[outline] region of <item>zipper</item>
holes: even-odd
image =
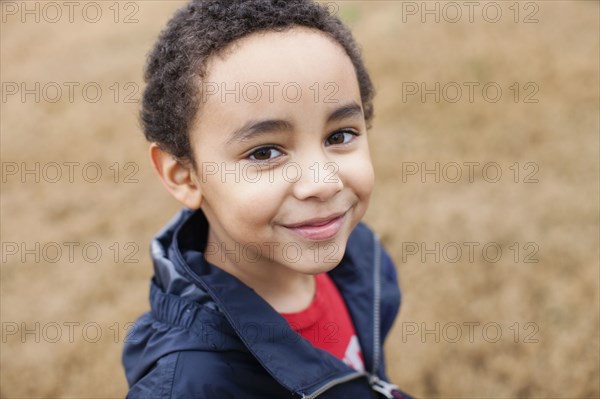
[[[385,381],[380,379],[376,376],[372,375],[369,381],[373,390],[381,394],[386,398],[391,399],[398,398],[402,398],[404,397],[399,390],[399,387],[394,384]]]
[[[379,364],[381,347],[380,340],[380,311],[381,289],[381,276],[380,272],[381,266],[381,252],[379,246],[379,239],[376,233],[373,234],[374,246],[374,316],[373,320],[374,324],[374,346],[373,365],[371,374],[376,377]]]
[[[309,395],[303,393],[302,399],[312,399],[316,398],[328,390],[335,386],[363,376],[368,376],[370,385],[372,390],[381,394],[388,399],[401,399],[405,398],[401,393],[398,386],[380,379],[376,376],[365,372],[356,372],[333,380],[324,385]]]
[[[399,398],[403,398],[398,386],[380,379],[377,375],[381,353],[380,328],[380,312],[381,290],[381,249],[379,243],[379,237],[374,232],[374,319],[374,350],[372,371],[369,375],[369,382],[373,390],[381,394],[386,398],[390,399]]]
[[[338,385],[357,378],[365,376],[369,376],[369,374],[365,372],[356,372],[330,381],[309,395],[303,394],[302,399],[313,399],[319,396],[323,393],[331,388],[336,385]]]

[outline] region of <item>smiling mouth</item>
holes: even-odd
[[[315,241],[319,241],[328,240],[336,236],[344,222],[346,218],[347,211],[341,213],[337,213],[323,218],[315,218],[299,223],[283,226],[285,227],[301,237],[308,240]]]

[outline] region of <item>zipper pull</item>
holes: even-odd
[[[406,397],[400,391],[398,386],[382,380],[375,376],[370,377],[370,383],[373,390],[381,394],[386,398],[391,399],[402,399]]]

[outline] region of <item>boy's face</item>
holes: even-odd
[[[212,58],[207,66],[207,75],[202,86],[204,97],[191,134],[191,141],[197,166],[196,177],[202,196],[202,208],[210,224],[209,240],[206,252],[207,259],[216,264],[231,263],[271,267],[283,267],[299,272],[312,274],[330,270],[341,261],[349,235],[366,212],[374,181],[358,84],[353,65],[341,46],[319,32],[302,28],[295,28],[286,32],[269,32],[250,35],[234,43],[223,55]]]

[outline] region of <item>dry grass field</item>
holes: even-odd
[[[379,233],[397,264],[403,296],[402,309],[385,348],[392,380],[408,392],[422,398],[600,398],[599,207],[600,13],[598,1],[574,1],[473,2],[472,10],[460,2],[345,1],[328,3],[352,28],[376,86],[375,119],[370,141],[377,182],[365,220]],[[77,2],[71,13],[64,3],[2,1],[1,48],[2,101],[1,106],[1,317],[0,396],[8,398],[123,398],[127,388],[120,360],[124,337],[131,321],[148,308],[148,283],[152,273],[148,242],[180,207],[161,187],[147,160],[147,146],[136,120],[145,54],[180,1]]]

